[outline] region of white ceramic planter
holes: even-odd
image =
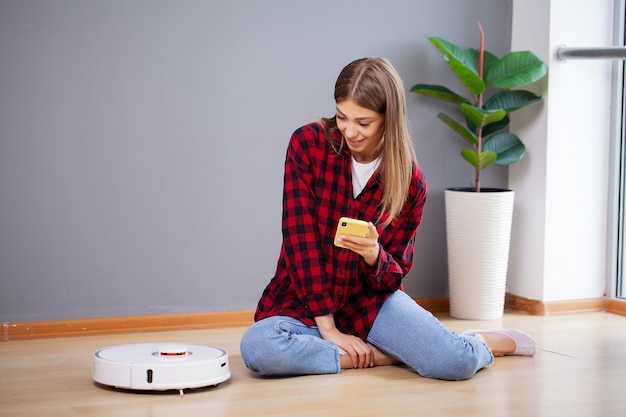
[[[478,193],[460,189],[447,189],[445,193],[447,245],[448,255],[448,270],[450,301],[450,313],[452,317],[464,319],[483,320],[499,318],[503,316],[509,253],[514,197],[514,192],[510,190],[484,189]]]

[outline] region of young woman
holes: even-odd
[[[459,335],[447,329],[434,317],[403,292],[402,279],[412,268],[415,235],[421,221],[427,188],[422,171],[417,164],[407,126],[405,93],[401,78],[385,58],[364,58],[352,62],[341,71],[335,86],[336,115],[304,126],[294,132],[288,146],[285,165],[282,226],[283,241],[275,275],[262,294],[255,316],[255,323],[245,333],[241,342],[241,352],[247,368],[264,375],[291,375],[337,373],[343,369],[405,363],[422,376],[450,380],[467,379],[493,361],[494,355],[534,355],[535,343],[527,334],[515,329],[476,331]],[[333,244],[338,220],[343,216],[368,221],[366,237],[346,235],[339,237],[342,248]]]

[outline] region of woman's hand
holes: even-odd
[[[352,368],[364,368],[374,366],[374,353],[371,347],[359,338],[355,336],[349,335],[341,332],[335,327],[333,314],[316,317],[315,320],[321,335],[323,339],[333,342],[339,348],[351,359]]]
[[[374,366],[374,353],[371,347],[364,342],[358,337],[342,333],[338,331],[329,339],[337,346],[342,349],[345,355],[349,357],[352,368],[368,368]],[[349,368],[349,366],[343,365],[342,368]],[[341,359],[342,364],[346,363]]]
[[[364,238],[350,235],[341,235],[338,240],[347,248],[357,253],[363,257],[367,265],[371,267],[375,266],[378,261],[378,257],[380,249],[378,242],[379,235],[375,227],[372,222],[368,222],[368,232]]]

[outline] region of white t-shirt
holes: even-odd
[[[367,183],[370,178],[376,170],[380,164],[381,156],[372,161],[368,163],[363,164],[358,162],[352,156],[352,175],[353,193],[353,197],[356,198],[361,192]]]

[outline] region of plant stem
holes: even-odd
[[[480,192],[480,176],[481,170],[480,157],[482,150],[482,126],[478,126],[476,131],[477,137],[476,151],[478,155],[479,161],[475,171],[475,187],[474,192]]]

